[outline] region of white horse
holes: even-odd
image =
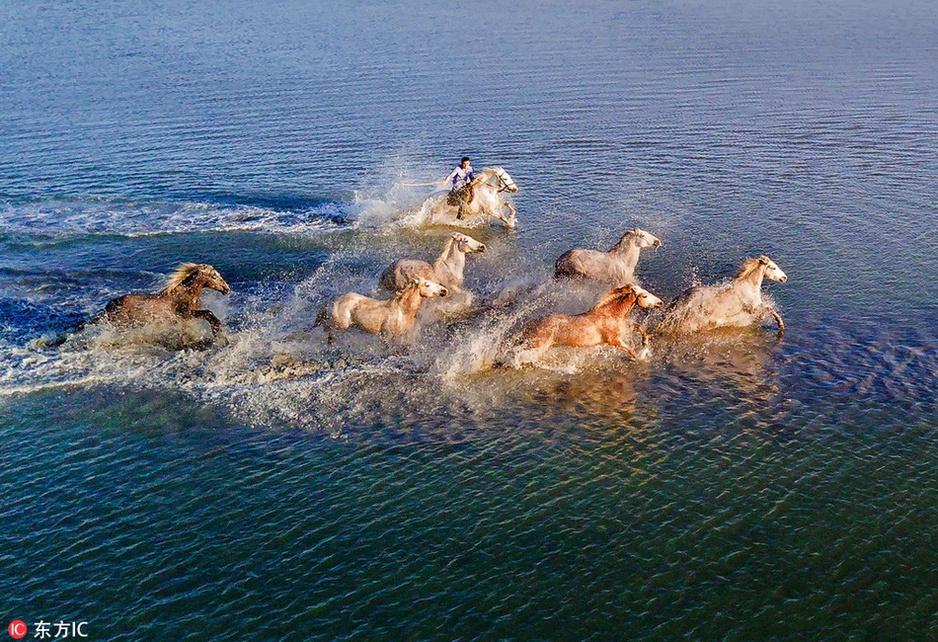
[[[759,322],[769,316],[773,317],[778,325],[778,335],[783,336],[785,326],[781,316],[770,306],[763,302],[761,286],[764,279],[785,283],[788,276],[768,257],[763,255],[756,258],[748,258],[733,279],[723,285],[709,286],[697,286],[686,291],[669,305],[662,320],[656,327],[656,331],[687,334],[720,327],[746,327]]]
[[[486,248],[484,244],[467,235],[460,233],[452,233],[446,241],[442,253],[433,263],[414,259],[400,259],[384,270],[380,278],[380,284],[390,291],[400,290],[415,278],[419,277],[434,281],[454,290],[460,290],[463,284],[466,254],[484,252]]]
[[[510,175],[501,167],[484,168],[472,182],[474,190],[473,197],[465,207],[466,217],[457,219],[458,207],[448,203],[448,195],[444,195],[432,197],[425,202],[423,207],[427,213],[427,221],[432,224],[447,225],[459,227],[476,227],[484,223],[487,216],[500,219],[506,228],[513,230],[516,226],[516,210],[510,200],[502,198],[502,193],[515,193],[519,189]]]
[[[417,313],[423,300],[435,296],[445,297],[448,293],[447,288],[433,281],[421,278],[416,278],[389,300],[378,300],[352,292],[344,294],[335,301],[331,307],[331,319],[334,326],[341,330],[347,330],[351,325],[355,325],[368,332],[396,337],[410,333],[414,326]]]
[[[454,232],[447,240],[440,256],[431,264],[424,261],[409,259],[399,260],[387,268],[380,277],[380,284],[390,291],[398,291],[414,278],[423,278],[437,282],[447,287],[449,292],[445,298],[429,300],[420,310],[420,321],[424,323],[438,321],[465,313],[472,307],[475,297],[471,291],[463,289],[466,254],[471,253],[484,252],[486,248],[484,244],[464,234]]]
[[[641,249],[661,247],[660,239],[637,227],[624,234],[612,248],[605,252],[588,249],[571,249],[560,256],[555,262],[555,277],[581,277],[620,286],[633,281],[635,269],[638,263]]]

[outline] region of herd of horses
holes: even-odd
[[[610,287],[590,309],[575,315],[551,314],[527,324],[505,347],[497,364],[518,367],[536,362],[553,346],[583,348],[607,344],[637,360],[647,355],[650,337],[655,334],[693,334],[724,327],[742,328],[773,318],[781,337],[786,326],[777,311],[761,297],[763,280],[786,282],[788,277],[768,256],[745,259],[736,276],[721,284],[693,287],[669,303],[652,329],[628,319],[633,308],[648,309],[663,308],[663,300],[639,286],[635,274],[642,249],[661,247],[661,240],[643,229],[635,228],[624,233],[608,251],[578,248],[562,253],[555,262],[554,278],[589,280]],[[388,266],[379,277],[379,285],[389,292],[388,298],[375,298],[354,292],[346,293],[322,308],[315,325],[326,325],[331,341],[333,330],[344,331],[352,328],[398,340],[412,338],[419,319],[437,321],[455,314],[471,313],[475,305],[473,294],[464,288],[466,256],[486,251],[485,245],[467,234],[455,231],[446,238],[441,254],[434,260],[401,259]],[[192,347],[206,348],[224,337],[222,323],[211,311],[201,308],[200,295],[205,288],[227,294],[231,288],[215,268],[207,264],[182,263],[158,293],[131,293],[110,301],[95,322],[102,321],[117,329],[178,324],[198,319],[207,322],[211,335]],[[515,208],[502,194],[517,192],[516,184],[502,167],[484,169],[477,180],[470,216],[460,219],[444,198],[432,197],[423,206],[429,223],[471,228],[493,217],[510,229],[516,225]]]

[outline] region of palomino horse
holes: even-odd
[[[415,278],[419,277],[434,281],[452,289],[460,289],[464,281],[465,255],[471,253],[484,252],[486,248],[484,244],[462,233],[453,233],[446,241],[441,255],[431,264],[422,260],[408,259],[399,260],[384,270],[379,280],[386,289],[394,291],[402,289]]]
[[[148,325],[176,325],[183,321],[193,319],[203,319],[209,323],[213,338],[203,345],[209,345],[222,330],[221,322],[210,310],[200,309],[200,297],[203,289],[208,288],[227,295],[231,288],[214,267],[207,264],[182,263],[167,280],[163,289],[158,293],[131,293],[112,300],[105,307],[104,316],[111,325],[118,328],[140,327]]]
[[[782,318],[773,308],[763,302],[761,288],[763,279],[785,283],[788,278],[769,257],[763,255],[756,258],[747,258],[735,277],[723,285],[694,287],[686,291],[669,305],[662,320],[656,327],[656,331],[685,334],[721,327],[745,327],[759,322],[768,316],[772,316],[778,324],[778,335],[782,337],[785,327]]]
[[[446,195],[434,197],[424,205],[428,207],[429,223],[462,227],[475,227],[485,220],[485,217],[494,217],[502,221],[506,228],[512,229],[516,227],[516,211],[510,200],[501,198],[502,193],[514,193],[519,190],[510,175],[501,167],[484,168],[472,183],[474,190],[473,197],[465,207],[465,212],[468,216],[462,219],[457,218],[458,207],[448,204]],[[503,213],[506,208],[509,214]]]
[[[341,330],[347,330],[352,324],[370,333],[396,337],[407,334],[413,329],[417,313],[423,300],[435,296],[445,297],[448,293],[447,288],[433,281],[419,277],[411,280],[409,284],[389,300],[378,300],[352,292],[344,294],[335,301],[331,308],[331,319],[334,326]]]
[[[606,252],[588,249],[573,249],[566,252],[557,259],[555,265],[555,277],[582,277],[619,286],[634,280],[634,272],[639,260],[640,251],[644,248],[658,248],[661,244],[660,239],[637,227],[624,234],[614,246]]]
[[[647,344],[647,335],[639,324],[629,322],[627,316],[636,304],[641,308],[658,308],[663,304],[660,299],[635,284],[627,284],[609,291],[587,312],[572,316],[553,314],[538,321],[524,332],[522,345],[515,353],[512,364],[516,367],[536,361],[552,346],[592,347],[603,344],[607,344],[623,350],[634,360],[640,357],[626,341],[633,329],[643,336],[643,344]]]

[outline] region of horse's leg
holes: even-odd
[[[633,323],[633,329],[639,333],[642,337],[643,346],[647,346],[649,339],[649,335],[642,326],[638,323]]]
[[[221,345],[226,345],[229,343],[225,334],[224,334],[221,321],[209,310],[194,310],[193,317],[206,320],[210,325],[212,332],[212,339],[206,342],[200,342],[197,344],[202,350],[201,345],[205,343],[207,347],[220,337],[225,342]]]
[[[515,229],[517,222],[516,209],[510,201],[505,201],[504,206],[508,208],[510,214],[507,220],[503,219],[506,226],[510,229]]]
[[[495,218],[499,220],[507,227],[511,227],[511,223],[510,220],[500,213],[498,209],[491,210],[486,208],[480,208],[479,212],[481,215],[490,217]]]
[[[778,325],[778,330],[777,335],[779,339],[784,335],[785,329],[785,325],[783,320],[776,310],[772,309],[769,309],[769,313],[773,316]]]
[[[623,341],[621,337],[616,337],[610,341],[611,346],[612,345],[624,351],[634,360],[639,360],[639,356],[634,350],[634,349]]]
[[[499,219],[505,226],[505,227],[510,229],[514,227],[513,215],[507,218],[502,212],[503,207],[509,204],[506,202],[504,203],[499,200],[497,196],[493,196],[491,202],[483,206],[480,202],[480,212],[484,215]]]
[[[413,345],[416,341],[418,329],[416,322],[412,322],[409,326],[402,328],[397,337],[397,344],[402,348]]]
[[[633,328],[642,336],[642,346],[638,353],[639,360],[646,360],[651,355],[650,342],[650,334],[638,323],[634,323]]]
[[[194,317],[204,319],[210,324],[214,336],[215,335],[222,331],[222,325],[220,320],[209,310],[196,310],[192,313]]]
[[[98,324],[102,319],[107,320],[106,314],[102,312],[89,319],[83,320],[69,330],[61,332],[47,341],[43,340],[42,347],[58,347],[64,344],[71,336],[76,335],[84,331],[90,326]]]

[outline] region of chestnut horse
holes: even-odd
[[[639,358],[633,348],[626,343],[632,328],[643,336],[643,344],[647,342],[647,335],[639,324],[629,322],[627,317],[636,304],[641,308],[658,308],[663,304],[660,299],[635,284],[627,284],[608,292],[587,312],[572,316],[555,314],[541,319],[523,333],[523,343],[514,356],[513,363],[515,367],[535,361],[553,346],[591,347],[606,343],[622,350],[633,359]]]

